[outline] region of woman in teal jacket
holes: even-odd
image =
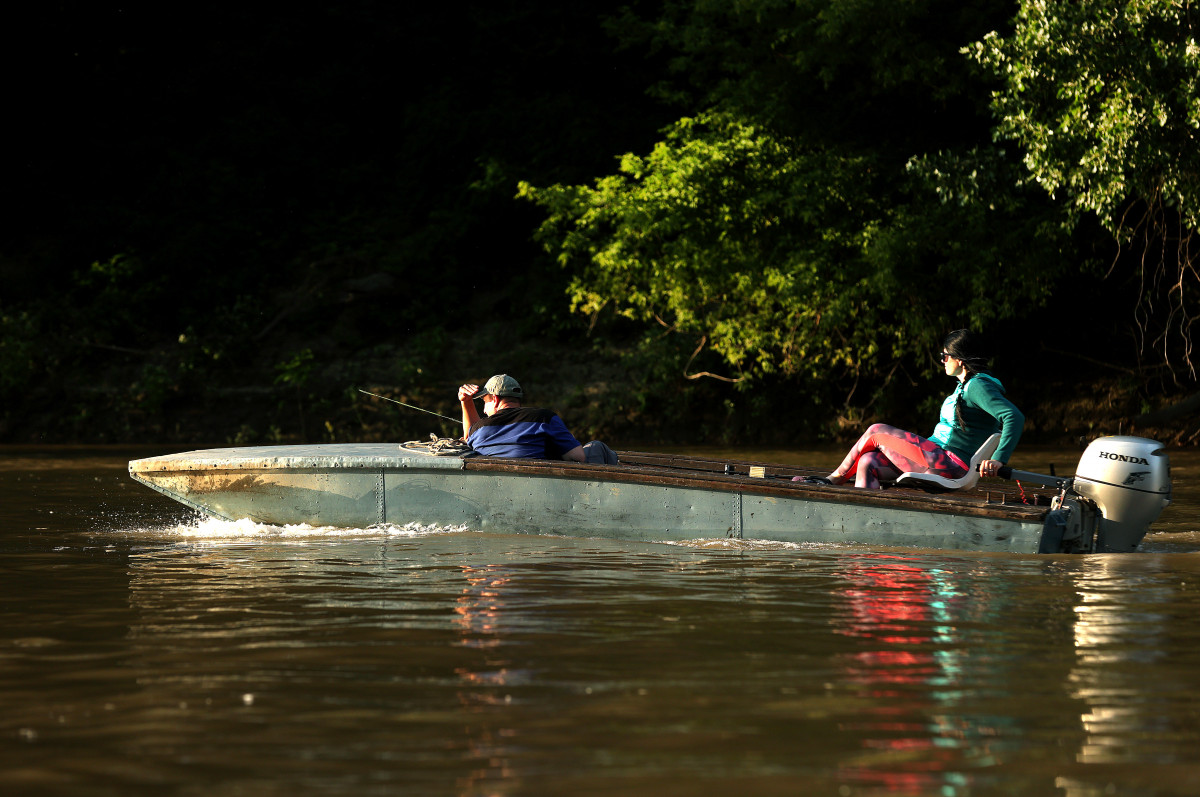
[[[943,343],[942,361],[947,375],[957,378],[959,383],[943,403],[938,423],[929,439],[882,423],[868,428],[839,467],[825,479],[810,479],[839,485],[853,479],[858,488],[880,489],[880,480],[893,480],[905,472],[930,473],[956,479],[965,475],[975,451],[993,434],[999,431],[1001,438],[993,457],[980,463],[981,476],[995,475],[1013,453],[1023,429],[1024,415],[1004,394],[1004,388],[995,377],[985,372],[987,362],[979,337],[968,330],[957,330],[948,334]]]

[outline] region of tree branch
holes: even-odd
[[[731,383],[737,383],[743,381],[744,377],[732,378],[715,374],[705,371],[694,374],[688,374],[688,369],[693,361],[707,343],[707,336],[704,335],[683,369],[683,373],[684,377],[690,380],[694,380],[704,377],[708,377]]]

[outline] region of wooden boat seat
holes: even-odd
[[[998,446],[1001,434],[997,433],[988,438],[972,457],[966,474],[955,480],[943,476],[927,473],[904,472],[895,480],[895,487],[913,487],[931,492],[941,492],[972,489],[980,479],[979,466],[982,461],[990,458]]]

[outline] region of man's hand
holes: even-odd
[[[464,439],[469,437],[472,426],[478,422],[479,418],[478,411],[472,398],[480,391],[479,385],[467,383],[460,386],[458,390],[458,397],[460,401],[464,434]]]

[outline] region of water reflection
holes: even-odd
[[[840,572],[845,581],[835,633],[855,640],[856,646],[837,655],[843,677],[860,703],[859,711],[840,728],[859,736],[859,752],[844,758],[839,769],[845,781],[892,795],[964,795],[989,785],[1020,756],[1031,779],[1043,777],[1073,797],[1110,793],[1116,766],[1125,781],[1145,777],[1159,783],[1193,776],[1191,765],[1199,735],[1190,717],[1197,701],[1192,650],[1198,636],[1193,619],[1174,607],[1195,606],[1198,563],[1193,557],[1095,556],[1074,558],[947,560],[945,568],[924,556],[861,555],[850,558]],[[1042,755],[1029,761],[1027,750],[1044,742]],[[1062,717],[1065,721],[1046,726],[1040,717]]]
[[[1078,762],[1088,764],[1116,764],[1136,761],[1168,764],[1179,760],[1179,751],[1162,743],[1180,729],[1171,727],[1169,704],[1193,689],[1194,673],[1182,673],[1163,662],[1170,655],[1173,618],[1166,610],[1179,599],[1177,578],[1165,579],[1160,560],[1129,556],[1091,557],[1074,581],[1077,594],[1075,633],[1076,662],[1066,681],[1071,694],[1087,706],[1079,718],[1086,736],[1078,751]],[[1151,683],[1145,676],[1152,670],[1156,675]]]
[[[921,647],[930,640],[921,624],[929,622],[932,611],[931,576],[926,568],[905,564],[902,557],[880,556],[876,557],[855,557],[843,575],[851,586],[842,593],[850,609],[849,622],[836,632],[874,642],[870,648],[853,653],[845,674],[849,680],[871,685],[873,697],[891,693],[883,685],[922,682],[930,678],[935,664],[933,652]]]
[[[482,666],[456,667],[455,671],[465,687],[457,691],[458,704],[474,715],[489,713],[489,709],[511,704],[513,696],[505,690],[515,682],[510,660],[496,655],[504,644],[502,622],[505,611],[504,590],[513,577],[504,566],[490,565],[480,567],[463,565],[459,569],[465,581],[454,607],[454,623],[460,631],[459,646],[487,652]],[[512,781],[517,774],[510,757],[518,730],[503,723],[502,714],[495,712],[496,727],[485,717],[477,717],[466,727],[468,759],[477,765],[457,782],[457,793],[465,796],[483,793],[500,794],[501,790],[481,791],[481,784]]]
[[[462,566],[461,570],[466,582],[461,594],[456,600],[455,612],[457,616],[455,623],[464,631],[460,644],[467,647],[484,648],[493,648],[502,644],[497,632],[497,624],[504,607],[502,592],[512,577],[501,566],[489,565],[482,567]]]
[[[891,555],[855,556],[842,573],[849,585],[841,594],[846,603],[845,623],[836,633],[856,638],[861,645],[842,656],[845,681],[859,686],[856,693],[868,704],[867,717],[845,728],[861,735],[862,752],[842,767],[842,776],[851,782],[866,784],[893,794],[956,794],[971,781],[961,770],[994,764],[987,743],[999,718],[967,717],[954,709],[962,694],[961,640],[957,628],[964,602],[958,575],[931,567],[915,558]]]

